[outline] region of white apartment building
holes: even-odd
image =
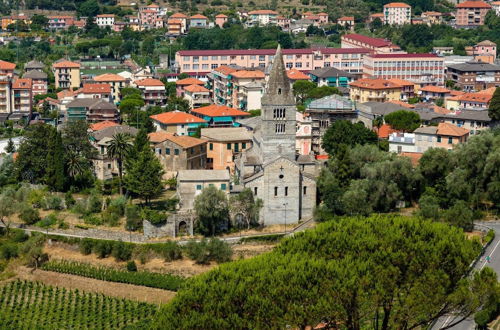
[[[405,3],[398,2],[389,3],[384,5],[383,9],[384,21],[385,24],[393,25],[397,25],[410,24],[411,22],[411,6]]]
[[[95,20],[97,25],[102,28],[108,26],[112,27],[114,25],[115,21],[115,15],[113,14],[100,14],[102,15],[97,15]]]

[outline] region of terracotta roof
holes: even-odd
[[[379,138],[382,138],[387,139],[391,133],[398,132],[398,131],[393,129],[389,124],[383,124],[380,128],[380,129],[375,128],[375,130]]]
[[[90,125],[90,129],[93,131],[98,131],[105,128],[110,127],[117,126],[121,126],[117,123],[112,121],[104,121]]]
[[[407,8],[411,8],[411,6],[405,3],[399,2],[392,2],[394,3],[389,3],[384,5],[383,7],[386,8],[400,8],[402,7]]]
[[[80,68],[80,63],[73,62],[65,60],[62,60],[64,61],[54,63],[53,66],[53,68]]]
[[[456,5],[456,8],[483,8],[490,9],[491,7],[492,6],[487,3],[482,1],[466,1]]]
[[[248,70],[239,70],[241,71],[236,71],[231,73],[231,76],[233,76],[237,78],[265,78],[265,74],[261,71],[257,70],[252,71]]]
[[[31,89],[32,87],[32,80],[28,78],[21,78],[14,80],[12,84],[12,89]]]
[[[119,75],[111,73],[106,73],[101,75],[100,75],[93,78],[94,81],[102,82],[115,81],[123,81],[127,80],[123,77]]]
[[[176,124],[197,123],[206,123],[206,121],[193,115],[184,112],[178,111],[172,111],[150,116],[153,119],[161,123],[166,124]]]
[[[376,79],[366,78],[364,79],[360,79],[356,81],[350,83],[350,86],[355,87],[369,89],[393,89],[400,88],[400,86],[389,81],[384,79],[380,79],[378,78]]]
[[[109,17],[113,17],[114,19],[115,15],[113,14],[102,14],[95,16],[98,17],[104,17],[102,18]]]
[[[176,85],[181,85],[185,86],[192,85],[204,85],[204,82],[200,80],[193,78],[186,78],[184,79],[178,80],[176,81]]]
[[[480,93],[485,94],[489,94],[493,95],[495,92],[497,88],[498,87],[491,87],[487,89],[481,91]]]
[[[427,53],[413,53],[411,54],[373,54],[369,55],[370,57],[375,58],[439,58],[439,56],[435,54]]]
[[[91,83],[85,83],[84,85],[83,83],[83,88],[81,89],[81,93],[87,94],[104,93],[111,93],[111,87],[109,84],[103,83],[95,83],[97,84]]]
[[[402,87],[408,86],[412,86],[416,85],[414,83],[403,79],[395,78],[387,79],[387,80],[393,83],[401,86]]]
[[[172,15],[171,14],[170,18],[183,18],[187,19],[188,17],[187,15],[180,13],[176,13]]]
[[[208,89],[202,86],[193,84],[194,85],[191,85],[184,87],[184,90],[190,92],[194,93],[195,92],[211,92]]]
[[[291,69],[286,71],[287,77],[291,80],[309,80],[310,78],[309,76],[300,71],[296,69]]]
[[[415,107],[415,106],[405,102],[398,100],[392,100],[387,102],[392,103],[403,107],[409,109],[414,109]]]
[[[451,112],[451,111],[443,107],[435,106],[432,107],[434,112],[440,114],[450,114]]]
[[[147,6],[145,7],[147,8],[159,8],[159,5],[155,4],[151,4]]]
[[[228,16],[224,14],[219,14],[214,17],[218,18],[227,18]]]
[[[200,14],[197,14],[192,16],[189,18],[194,19],[203,19],[207,20],[209,19],[205,16]]]
[[[232,73],[236,71],[238,71],[237,70],[228,66],[226,66],[222,65],[224,66],[219,66],[219,67],[213,70],[214,71],[219,72],[225,75],[231,74]]]
[[[180,19],[169,19],[168,22],[168,24],[182,24],[183,21]]]
[[[428,12],[423,12],[422,15],[431,16],[442,16],[442,13],[433,11],[426,11]]]
[[[464,91],[450,90],[450,95],[455,96],[459,96],[465,94],[465,92]]]
[[[324,12],[321,12],[316,15],[320,16],[328,16],[328,14]]]
[[[375,14],[371,14],[370,17],[375,18],[385,17],[384,16],[384,14],[382,13],[373,13]]]
[[[461,136],[465,135],[469,133],[469,130],[461,127],[456,126],[452,124],[446,123],[439,123],[437,129],[437,134],[439,135],[454,136]]]
[[[168,140],[171,141],[184,148],[189,148],[193,147],[197,145],[203,144],[207,142],[206,140],[201,139],[189,136],[182,136],[174,135],[170,137],[169,136]]]
[[[0,69],[5,70],[14,70],[17,64],[9,62],[1,60],[0,61]]]
[[[423,156],[423,153],[413,152],[402,152],[397,155],[405,157],[410,158],[411,162],[413,166],[417,166],[421,157]]]
[[[425,86],[419,89],[419,91],[429,92],[436,93],[448,93],[452,92],[448,89],[443,87],[438,86],[434,86],[428,85],[430,86]]]
[[[352,16],[346,16],[339,18],[338,21],[354,21],[354,17]]]
[[[483,93],[479,92],[480,93],[468,93],[461,95],[457,97],[457,100],[461,101],[476,102],[489,103],[492,97],[492,94]]]
[[[348,34],[341,36],[344,38],[354,40],[363,43],[367,44],[374,47],[386,47],[391,45],[393,44],[389,41],[381,38],[374,38],[366,36],[359,34]]]
[[[45,99],[39,100],[37,104],[40,105],[42,104],[46,101],[50,103],[50,102],[58,104],[62,103],[58,100],[54,99],[50,97],[46,97]]]
[[[161,80],[150,78],[147,78],[143,79],[135,81],[135,84],[138,86],[164,86],[163,82],[159,81]]]
[[[194,109],[190,112],[212,117],[235,116],[250,116],[250,113],[242,111],[237,109],[222,105],[210,105],[208,106],[202,107],[200,108]]]
[[[271,10],[253,10],[255,11],[251,11],[247,14],[252,15],[265,15],[263,14],[272,15],[277,15],[279,14],[275,11]]]
[[[148,134],[149,139],[151,143],[160,143],[166,140],[170,137],[174,135],[173,133],[169,133],[164,131],[160,131],[156,132],[153,132]]]
[[[181,50],[177,52],[181,56],[227,56],[250,55],[267,55],[271,56],[276,54],[276,49],[227,49],[223,50],[219,49],[220,50]],[[293,54],[294,55],[303,55],[312,54],[319,51],[322,54],[366,54],[370,53],[370,49],[358,48],[333,48],[327,47],[325,48],[315,48],[293,49],[283,49],[282,51],[283,55]]]
[[[70,90],[63,90],[57,93],[57,95],[58,99],[62,99],[66,97],[73,97],[77,94],[74,91]]]

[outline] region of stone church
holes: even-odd
[[[245,152],[239,155],[235,162],[235,169],[237,180],[240,186],[251,189],[255,197],[263,200],[263,207],[260,214],[260,221],[263,225],[284,224],[292,224],[311,217],[316,203],[316,185],[315,176],[317,165],[312,156],[298,156],[296,152],[296,112],[295,99],[284,67],[281,48],[278,47],[272,66],[265,92],[261,101],[261,116],[243,120],[242,125],[253,131],[253,146]]]

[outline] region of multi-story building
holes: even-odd
[[[196,197],[197,196],[202,193],[202,190],[210,186],[216,187],[222,191],[227,195],[229,194],[231,179],[229,172],[226,170],[180,170],[176,178],[177,184],[176,190],[181,210],[186,211],[193,210]]]
[[[221,66],[236,66],[248,68],[260,68],[261,70],[270,65],[275,54],[275,49],[254,49],[250,50],[185,50],[177,52],[175,58],[176,67],[180,72],[191,73],[207,73]],[[363,60],[364,56],[370,53],[370,49],[358,48],[311,48],[307,49],[283,49],[283,59],[287,69],[295,68],[299,70],[312,70],[325,67],[332,67],[352,73],[358,73],[362,72]]]
[[[196,134],[197,129],[200,127],[207,127],[207,122],[204,120],[191,114],[179,111],[172,111],[150,116],[157,131],[165,131],[170,133],[174,133],[181,136],[186,135],[192,136]]]
[[[181,136],[161,131],[149,134],[151,145],[165,172],[165,177],[169,178],[177,175],[177,172],[181,170],[197,170],[206,168],[207,160],[207,141],[197,138],[189,136]]]
[[[383,9],[384,19],[383,23],[390,25],[402,25],[411,23],[411,6],[405,3],[397,2],[394,2],[383,5]]]
[[[84,83],[82,88],[78,92],[77,98],[81,98],[102,99],[107,101],[111,101],[111,86],[106,83]]]
[[[394,78],[390,78],[392,79],[386,79],[390,82],[400,86],[401,88],[401,100],[403,101],[407,101],[411,98],[415,96],[415,84],[409,81],[402,79]]]
[[[347,98],[337,95],[331,95],[310,102],[306,108],[305,112],[311,123],[311,151],[316,155],[327,153],[322,148],[322,137],[328,128],[337,120],[342,120],[355,121],[357,118],[357,114],[354,103]]]
[[[184,95],[185,87],[193,85],[197,85],[202,86],[205,84],[203,81],[193,78],[189,77],[190,78],[181,79],[176,81],[176,94],[178,97],[182,97]]]
[[[312,138],[312,121],[308,114],[297,111],[296,114],[297,131],[296,132],[296,150],[299,155],[310,155],[312,150],[311,144]]]
[[[441,24],[443,15],[442,13],[433,11],[422,12],[421,16],[423,23],[428,25]]]
[[[108,121],[115,122],[119,122],[119,113],[117,108],[115,104],[109,102],[103,99],[95,100],[95,103],[90,106],[86,114],[86,118],[87,122],[92,123],[96,123]]]
[[[237,109],[222,105],[217,105],[213,104],[211,105],[202,107],[194,109],[192,109],[191,114],[200,118],[207,122],[209,127],[235,127],[240,126],[239,121],[245,118],[250,117],[250,113],[242,111]]]
[[[33,96],[41,94],[46,94],[48,89],[48,78],[47,74],[43,71],[45,67],[43,63],[38,61],[34,60],[33,61],[27,62],[24,67],[25,71],[23,78],[31,79],[32,83],[32,92]]]
[[[492,6],[492,10],[494,10],[495,14],[498,16],[500,16],[500,1],[493,1],[495,2],[491,2],[490,5]]]
[[[250,11],[248,14],[247,26],[263,26],[271,24],[277,24],[277,20],[278,12],[271,10],[253,10],[255,11]]]
[[[466,55],[474,57],[474,60],[492,64],[494,64],[496,60],[497,52],[497,47],[496,43],[488,40],[484,40],[473,46],[465,47]]]
[[[144,79],[138,80],[133,83],[140,89],[143,97],[147,105],[164,105],[166,98],[166,91],[165,86],[161,80],[150,78],[146,78]]]
[[[115,103],[119,102],[121,98],[120,90],[128,85],[127,80],[123,77],[119,75],[110,73],[106,73],[101,75],[94,77],[93,80],[98,83],[104,83],[108,84],[111,88],[111,100]]]
[[[240,153],[245,151],[252,146],[252,137],[250,132],[244,127],[233,127],[229,128],[205,128],[201,129],[201,138],[208,141],[207,162],[207,169],[220,170],[228,170],[232,173],[234,173],[234,158]]]
[[[331,67],[327,67],[318,69],[309,72],[309,77],[310,75],[312,81],[316,83],[319,87],[323,86],[336,87],[349,87],[349,83],[355,79],[354,75],[344,71]]]
[[[188,22],[188,18],[189,17],[184,14],[180,13],[176,13],[168,17],[167,23],[168,33],[171,35],[179,35],[184,34],[187,32]]]
[[[279,15],[281,16],[277,16],[276,21],[277,26],[279,26],[283,31],[287,31],[290,29],[291,21],[289,18]]]
[[[469,92],[480,91],[488,88],[500,86],[500,66],[482,62],[466,62],[468,63],[461,64],[449,65],[447,68],[447,80],[450,80],[454,82],[456,87],[458,87],[465,91]]]
[[[223,28],[223,26],[228,20],[228,16],[223,14],[219,14],[215,16],[215,25],[220,26],[218,27]]]
[[[12,78],[14,74],[14,69],[16,68],[16,64],[14,63],[9,62],[0,60],[0,77],[3,77]]]
[[[337,21],[337,25],[346,28],[353,30],[354,28],[355,21],[353,16],[342,16],[344,17],[340,17]]]
[[[313,21],[313,24],[317,26],[321,25],[326,24],[328,23],[329,17],[327,13],[323,12],[321,12],[317,14],[315,14],[311,12],[304,12],[301,16],[302,19],[305,20],[309,20]]]
[[[430,86],[425,86],[419,89],[418,93],[420,98],[427,102],[434,102],[439,99],[443,100],[451,95],[451,90],[448,89],[444,87],[438,86],[432,86],[428,85]]]
[[[198,108],[211,103],[210,94],[209,90],[203,86],[194,84],[184,87],[183,98],[187,100],[191,109]]]
[[[12,111],[17,112],[30,112],[32,109],[33,96],[32,93],[32,83],[31,79],[27,78],[21,78],[15,79],[12,83]]]
[[[400,47],[394,44],[390,41],[385,39],[379,38],[374,38],[358,34],[346,34],[341,36],[341,48],[351,49],[352,48],[362,48],[367,49],[377,54],[394,53],[401,53],[402,51]]]
[[[11,97],[11,78],[7,76],[1,76],[0,74],[0,113],[11,113],[12,106]]]
[[[55,84],[56,88],[61,88],[65,89],[70,88],[80,88],[80,63],[73,62],[66,60],[61,60],[54,63],[52,66],[54,72],[55,80]]]
[[[100,28],[111,27],[114,25],[115,21],[115,15],[113,14],[100,14],[95,17],[95,22]]]
[[[444,84],[444,59],[434,54],[374,54],[364,57],[363,68],[363,77],[374,77],[386,79],[395,78],[407,80],[422,85],[440,85]]]
[[[208,19],[206,16],[199,14],[197,14],[190,17],[190,23],[189,27],[192,28],[207,28],[208,26]]]
[[[48,25],[49,29],[55,29],[53,30],[62,29],[66,29],[73,25],[74,25],[75,19],[73,16],[62,16],[58,15],[60,16],[48,16]]]
[[[350,83],[350,99],[356,102],[362,103],[371,101],[376,102],[399,101],[401,98],[401,86],[384,79],[376,78],[367,78],[365,79],[360,79]]]
[[[485,2],[481,1],[473,0],[475,1],[469,0],[456,5],[456,26],[464,28],[473,28],[479,26],[484,25],[485,17],[488,11],[492,8],[491,5]]]
[[[23,14],[18,14],[20,15],[5,16],[1,18],[1,27],[3,31],[7,30],[9,25],[19,23],[17,22],[22,22],[27,25],[31,24],[31,21],[29,17]]]
[[[467,93],[457,96],[456,98],[458,102],[458,106],[457,110],[463,111],[466,110],[472,110],[479,111],[488,110],[489,104],[494,94],[484,91],[476,93]]]

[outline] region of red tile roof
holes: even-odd
[[[73,62],[65,60],[64,61],[58,62],[53,64],[53,68],[80,68],[80,63]]]
[[[427,53],[415,53],[413,54],[373,54],[369,55],[370,57],[375,58],[438,58],[439,56],[435,54]]]
[[[177,52],[181,56],[227,56],[250,55],[275,55],[276,51],[275,49],[244,49],[240,50],[182,50]],[[370,50],[361,48],[308,48],[304,49],[283,49],[282,52],[284,55],[293,54],[299,54],[303,55],[312,54],[318,51],[323,54],[366,54],[370,53]]]
[[[425,86],[419,89],[419,91],[429,92],[438,93],[448,93],[452,92],[448,89],[443,87],[437,86],[432,86],[428,85],[430,86]]]
[[[202,144],[207,143],[207,141],[205,140],[189,136],[185,136],[171,135],[173,136],[166,138],[170,141],[171,141],[184,148],[189,148]]]
[[[115,81],[123,81],[127,80],[123,77],[119,75],[111,73],[107,73],[94,77],[93,81],[94,80],[95,81],[101,82],[100,81],[104,82]]]
[[[438,124],[437,133],[439,135],[453,136],[457,136],[459,137],[465,135],[469,133],[469,130],[461,127],[456,126],[452,124],[446,123],[440,123]]]
[[[350,86],[355,87],[369,89],[394,89],[402,87],[387,80],[378,78],[376,79],[368,78],[364,78],[366,79],[360,79],[356,81],[350,83]]]
[[[149,139],[151,143],[160,143],[166,140],[175,134],[163,131],[159,131],[157,132],[153,132],[148,134]]]
[[[414,86],[415,84],[409,81],[402,79],[396,78],[387,79],[387,80],[393,83],[402,86],[400,87],[410,86]]]
[[[239,70],[241,71],[236,71],[231,73],[231,76],[238,78],[261,78],[261,79],[265,78],[265,74],[261,71],[257,70],[252,71],[248,70]]]
[[[180,13],[176,13],[172,15],[168,18],[183,18],[187,19],[188,17],[187,15]]]
[[[157,121],[163,124],[171,125],[172,124],[176,124],[197,123],[206,123],[206,121],[193,115],[184,112],[178,111],[172,111],[150,116],[152,119]]]
[[[58,91],[57,96],[59,100],[64,98],[67,97],[74,97],[76,95],[75,91],[69,90],[63,90],[59,92]]]
[[[161,80],[150,78],[146,78],[144,79],[143,79],[135,81],[135,84],[138,86],[165,86]]]
[[[202,107],[200,108],[194,109],[190,112],[212,117],[235,116],[250,116],[250,113],[242,111],[237,109],[222,105],[210,105],[208,106]]]
[[[200,14],[197,14],[192,16],[189,18],[194,19],[203,19],[207,20],[209,19],[205,16]]]
[[[309,76],[300,71],[296,69],[291,69],[286,71],[287,77],[291,80],[309,80],[310,78]]]
[[[191,85],[204,85],[204,82],[200,80],[193,78],[187,78],[179,80],[176,81],[176,85],[186,86]]]
[[[337,20],[340,21],[354,21],[354,17],[352,16],[344,16],[342,17],[341,17]]]
[[[31,90],[32,86],[32,80],[29,78],[20,78],[15,80],[14,80],[12,84],[12,89],[27,89]]]
[[[227,18],[228,16],[224,14],[219,14],[214,17],[218,18]]]
[[[110,94],[111,92],[111,87],[109,84],[103,83],[95,83],[97,84],[89,83],[85,83],[87,84],[83,84],[83,88],[81,90],[82,93],[87,94],[94,94],[101,93]]]
[[[237,70],[228,66],[223,66],[225,65],[221,66],[220,66],[213,70],[214,71],[219,72],[225,75],[227,75],[237,71]]]
[[[461,101],[476,102],[489,103],[493,95],[491,94],[484,93],[478,92],[480,93],[467,93],[457,96],[457,100]]]
[[[247,14],[252,15],[277,15],[279,14],[275,11],[271,10],[253,10],[255,11],[251,11]]]
[[[359,34],[347,34],[342,36],[342,38],[354,40],[363,43],[367,44],[374,47],[386,47],[391,45],[393,44],[389,41],[384,39],[378,38],[374,38],[366,36]]]
[[[0,61],[0,69],[3,70],[14,70],[17,64],[9,62],[1,60]]]
[[[380,129],[375,128],[375,130],[379,138],[382,138],[387,139],[391,133],[398,132],[398,131],[393,129],[389,124],[383,124],[380,128]]]
[[[411,152],[403,152],[398,155],[400,156],[411,158],[410,159],[413,166],[417,166],[421,157],[423,156],[423,153]]]
[[[90,125],[90,129],[95,132],[96,131],[102,130],[102,129],[110,127],[121,126],[117,123],[112,121],[105,121],[101,122]]]
[[[488,4],[488,3],[481,1],[466,1],[456,5],[456,8],[480,8],[491,9],[491,5]]]
[[[385,8],[402,8],[400,7],[407,8],[411,8],[411,6],[405,3],[399,2],[392,2],[394,3],[389,3],[383,6]]]
[[[211,92],[208,89],[202,86],[193,84],[194,85],[191,85],[184,87],[184,90],[190,92],[194,93],[195,92]]]

